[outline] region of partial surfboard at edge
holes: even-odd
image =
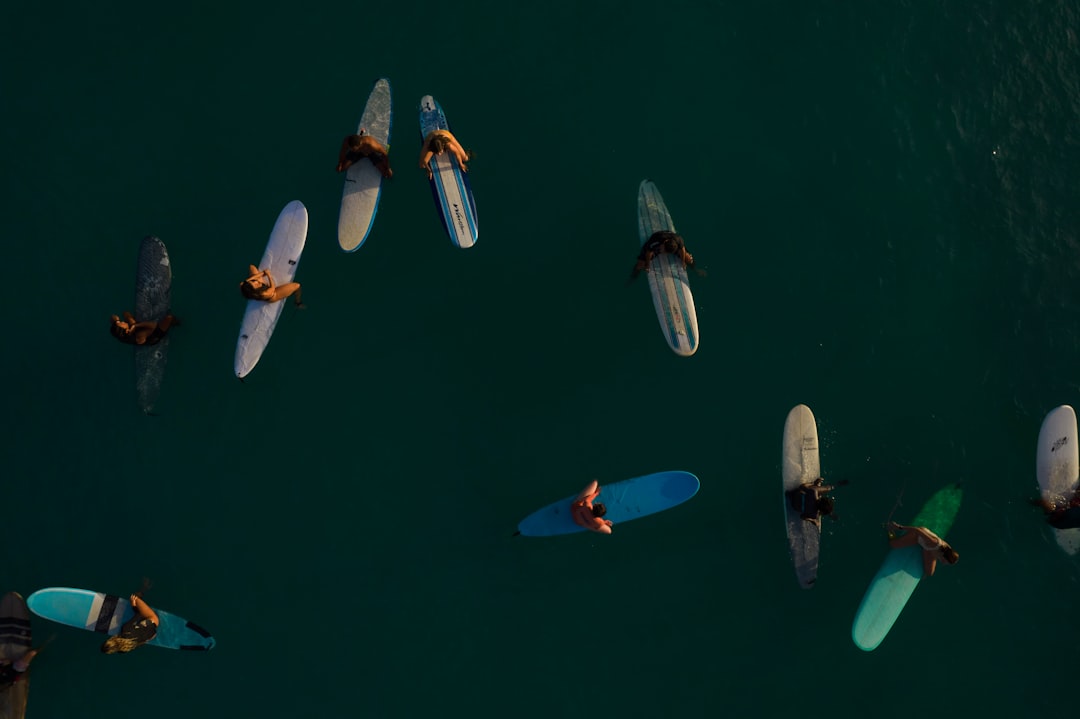
[[[1080,480],[1080,442],[1078,438],[1077,419],[1074,409],[1068,405],[1061,405],[1047,414],[1040,428],[1036,454],[1036,475],[1042,499],[1056,506],[1067,504],[1076,491]],[[1080,528],[1064,529],[1051,528],[1057,542],[1069,555],[1076,555],[1080,550]]]
[[[7,592],[0,600],[0,659],[14,661],[22,657],[32,646],[31,617],[26,602],[18,592]],[[29,687],[33,665],[11,686],[0,692],[0,719],[24,719],[28,701]]]

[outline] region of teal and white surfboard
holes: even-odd
[[[123,624],[132,618],[135,614],[129,600],[125,597],[86,590],[61,587],[54,587],[36,591],[26,600],[30,611],[45,619],[68,626],[112,636],[118,634]],[[215,646],[215,639],[202,627],[156,607],[152,607],[160,620],[157,635],[146,644],[165,648],[185,650],[209,650]]]

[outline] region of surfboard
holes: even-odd
[[[40,589],[29,596],[26,603],[31,611],[42,618],[68,626],[113,636],[119,633],[123,624],[136,615],[128,598],[80,589],[60,587]],[[170,613],[152,606],[160,621],[157,634],[147,644],[170,649],[191,650],[211,650],[215,645],[215,640],[204,628]]]
[[[1061,405],[1047,414],[1040,429],[1036,457],[1036,473],[1042,499],[1056,506],[1068,506],[1080,483],[1080,444],[1078,440],[1077,421],[1074,409],[1068,405]],[[1080,528],[1062,530],[1051,528],[1059,545],[1071,556],[1080,552]]]
[[[269,269],[276,285],[282,285],[292,282],[305,244],[308,226],[308,213],[301,201],[293,201],[285,206],[276,221],[258,269]],[[284,307],[292,298],[271,303],[255,300],[248,300],[243,318],[235,355],[234,368],[237,377],[242,379],[251,372],[261,358],[270,340]]]
[[[360,248],[369,235],[375,219],[384,179],[373,163],[366,159],[350,166],[346,171],[338,224],[338,235],[339,245],[345,252],[353,252]],[[366,102],[356,133],[362,129],[370,136],[389,148],[392,119],[391,87],[387,79],[383,78],[376,81]]]
[[[805,483],[810,483],[821,477],[818,435],[815,417],[806,405],[799,404],[788,413],[784,427],[782,457],[783,500],[785,512],[785,522],[791,557],[799,584],[804,588],[812,588],[816,580],[819,560],[821,530],[819,524],[801,519],[801,511],[793,508],[787,492],[798,488]]]
[[[32,647],[31,618],[27,605],[22,596],[15,592],[7,592],[0,600],[0,658],[12,662],[22,657]],[[0,692],[0,719],[22,719],[25,715],[28,698],[31,668],[13,684]]]
[[[136,290],[134,306],[134,315],[138,321],[161,321],[170,311],[172,275],[170,259],[164,243],[155,236],[145,236],[140,243],[136,273]],[[140,408],[145,414],[151,414],[159,396],[167,360],[169,337],[167,333],[157,344],[134,347],[137,402]]]
[[[612,521],[617,528],[619,524],[672,508],[692,498],[698,491],[700,485],[697,476],[683,471],[666,471],[633,478],[606,485],[601,485],[600,494],[595,501],[605,504],[607,512],[604,518]],[[577,498],[576,494],[535,511],[518,524],[518,532],[524,536],[552,536],[588,531],[573,522],[570,511],[572,502]]]
[[[871,651],[877,648],[889,632],[923,576],[922,549],[918,545],[890,550],[882,566],[871,582],[856,613],[852,631],[853,642],[862,650]],[[959,485],[951,485],[936,492],[925,505],[909,526],[925,526],[944,540],[954,521],[962,499],[962,491]]]
[[[671,349],[680,356],[691,356],[697,351],[699,344],[698,325],[694,300],[689,287],[687,271],[680,259],[668,253],[662,253],[652,259],[647,273],[649,285],[660,326]],[[675,231],[673,220],[655,184],[647,179],[640,184],[638,202],[638,220],[640,245],[644,245],[656,231]]]
[[[433,177],[430,183],[436,207],[444,227],[453,243],[460,248],[471,248],[478,240],[478,230],[476,208],[468,173],[462,171],[456,159],[447,151],[441,156],[432,157],[431,164]],[[421,144],[430,132],[439,129],[452,131],[441,106],[431,95],[425,95],[420,102],[420,122]]]

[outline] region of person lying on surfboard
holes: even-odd
[[[846,479],[837,485],[825,485],[823,478],[819,478],[810,483],[804,483],[797,488],[790,490],[786,493],[794,510],[801,512],[801,519],[809,521],[821,527],[821,516],[831,516],[835,521],[834,508],[834,499],[826,494],[837,486],[846,484]]]
[[[276,302],[296,294],[294,302],[298,307],[303,307],[301,300],[302,295],[300,283],[291,282],[281,286],[276,285],[269,270],[259,270],[253,265],[249,265],[249,277],[240,283],[241,294],[248,299],[270,302]]]
[[[110,332],[115,338],[124,343],[138,345],[155,345],[164,337],[171,326],[179,326],[180,322],[171,313],[166,315],[160,322],[148,321],[137,322],[131,313],[125,311],[122,318],[112,314]]]
[[[1066,504],[1055,504],[1043,498],[1033,499],[1031,503],[1041,507],[1046,514],[1046,522],[1057,529],[1063,529],[1080,528],[1080,492],[1077,492]]]
[[[591,531],[604,534],[611,534],[613,523],[609,520],[601,519],[606,513],[606,507],[601,503],[592,502],[600,493],[598,482],[594,480],[582,490],[572,503],[571,514],[573,521],[578,525]]]
[[[127,653],[153,639],[156,635],[160,622],[158,616],[141,598],[139,593],[135,593],[130,596],[130,601],[136,615],[122,625],[119,634],[108,638],[101,646],[101,651],[106,654],[121,653]]]
[[[343,141],[339,153],[339,158],[336,171],[341,173],[365,157],[378,169],[382,176],[389,179],[393,174],[388,159],[388,148],[365,132],[367,131],[361,127],[358,134],[346,136]]]
[[[468,172],[466,161],[470,159],[469,155],[462,147],[453,134],[446,130],[439,129],[428,133],[423,142],[420,156],[419,167],[426,170],[429,180],[433,178],[430,162],[433,156],[442,156],[448,149],[457,160],[462,172]]]
[[[38,653],[39,649],[28,649],[20,658],[15,660],[5,659],[0,659],[0,691],[5,690],[23,677],[28,669],[31,662]]]
[[[901,548],[918,544],[922,550],[924,572],[926,576],[933,576],[938,560],[941,560],[950,565],[956,564],[960,555],[948,544],[932,531],[925,527],[916,527],[901,525],[895,522],[889,522],[888,528],[891,548]],[[903,536],[894,536],[896,531],[904,531]]]
[[[683,261],[684,266],[694,270],[701,276],[705,275],[705,271],[695,268],[693,256],[686,250],[683,238],[679,235],[670,231],[657,231],[643,245],[630,279],[632,281],[643,271],[648,271],[652,259],[663,253],[673,254]]]

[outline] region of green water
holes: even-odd
[[[996,2],[789,3],[389,4],[25,4],[4,12],[0,85],[9,332],[0,363],[9,380],[1,445],[8,511],[1,591],[68,585],[124,594],[151,577],[149,601],[211,629],[219,646],[207,655],[144,648],[126,658],[99,655],[97,635],[35,622],[36,638],[58,637],[35,664],[28,717],[527,717],[868,716],[1057,716],[1071,711],[1080,573],[1033,507],[1035,442],[1042,417],[1059,403],[1080,404],[1078,306],[1079,14],[1066,1]],[[902,493],[894,518],[905,524],[938,488],[963,479],[965,503],[948,537],[964,559],[923,584],[879,650],[864,654],[849,639],[854,611],[887,550],[881,525]],[[654,179],[706,278],[693,277],[702,348],[687,360],[666,349],[644,280],[625,286],[637,249],[636,192],[642,178]],[[520,518],[596,478],[603,483],[670,468],[695,472],[703,486],[692,502],[600,537],[510,538]],[[851,482],[837,492],[839,522],[826,524],[817,587],[801,591],[789,562],[781,510],[780,439],[787,410],[803,401],[819,418],[824,476]],[[261,254],[278,211],[296,198],[310,209],[310,236],[298,273],[308,310],[287,308],[265,357],[243,385],[230,372],[243,305],[235,286]],[[131,351],[107,336],[108,315],[131,307],[138,240],[157,234],[173,256],[175,329],[157,418],[135,409]],[[394,83],[394,172],[369,241],[355,256],[337,250],[336,223],[343,178],[332,171],[341,137],[353,130],[373,79]],[[457,251],[443,232],[419,168],[416,104],[434,94],[468,149],[481,231],[477,247]],[[942,674],[922,682],[924,662],[937,661]]]

